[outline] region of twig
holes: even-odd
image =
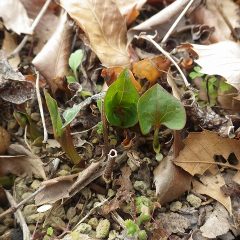
[[[33,22],[30,28],[31,32],[33,32],[36,27],[41,19],[42,17],[45,13],[48,7],[51,2],[51,0],[46,0],[46,1],[39,13]],[[13,57],[18,53],[19,53],[26,43],[28,41],[29,35],[25,35],[21,42],[13,51],[8,57],[8,59],[12,58]]]
[[[28,142],[27,137],[27,131],[28,127],[26,124],[24,131],[24,141],[29,150],[32,151],[31,148],[31,147]]]
[[[19,210],[21,209],[17,209],[15,215],[15,216],[21,227],[23,234],[23,240],[29,240],[31,239],[31,235],[28,227],[25,220],[23,215],[21,211]],[[17,205],[13,197],[10,193],[10,192],[5,190],[6,195],[9,202],[11,206],[11,207],[16,209]]]
[[[161,42],[161,44],[164,44],[172,33],[176,27],[179,22],[183,17],[186,13],[192,4],[193,4],[194,0],[190,0],[189,2],[178,17],[172,25],[164,37]]]
[[[36,71],[36,94],[39,107],[40,114],[42,122],[43,128],[43,135],[44,133],[43,141],[41,142],[46,143],[48,139],[48,133],[46,128],[46,124],[45,121],[43,108],[42,103],[40,91],[39,80],[40,76],[39,78],[39,73],[40,72]]]
[[[82,134],[94,129],[99,125],[97,124],[92,127],[88,129],[78,132],[72,132],[71,135],[75,135]]]
[[[115,149],[111,149],[108,154],[108,157],[105,169],[103,174],[103,178],[106,183],[110,183],[112,179],[113,168],[115,163],[115,160],[117,156],[117,151]]]
[[[109,147],[108,134],[108,125],[105,113],[104,102],[105,101],[102,101],[101,108],[101,117],[103,129],[103,133],[104,147],[104,152],[105,156],[109,151]]]
[[[7,210],[0,214],[0,219],[1,219],[7,215],[8,214],[14,213],[15,212],[22,206],[33,198],[46,187],[44,186],[42,186],[29,196],[16,205],[16,206],[8,208]]]
[[[157,42],[153,40],[153,36],[147,35],[139,35],[141,36],[136,36],[134,37],[141,38],[142,38],[150,42],[163,54],[173,63],[181,75],[186,86],[187,87],[191,86],[190,85],[187,80],[187,79],[184,74],[180,67],[178,65],[168,52],[163,49]]]

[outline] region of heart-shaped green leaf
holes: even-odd
[[[162,124],[171,129],[177,130],[181,129],[185,126],[186,120],[186,115],[185,110],[180,101],[179,101],[158,84],[156,84],[145,92],[140,98],[138,102],[138,117],[141,130],[143,134],[148,134],[152,127],[157,128]]]
[[[130,78],[129,71],[128,69],[125,69],[119,76],[116,81],[112,84],[107,91],[104,101],[104,106],[107,119],[111,125],[126,128],[134,126],[138,122],[137,111],[137,104],[139,97],[139,95]]]

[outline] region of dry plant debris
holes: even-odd
[[[240,130],[239,103],[240,78],[239,21],[240,3],[236,0],[128,0],[14,0],[0,0],[0,220],[0,239],[17,239],[50,240],[101,239],[105,240],[214,239],[239,239],[240,220],[239,216],[240,202],[240,153],[239,146]]]

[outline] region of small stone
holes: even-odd
[[[44,220],[45,214],[43,213],[36,213],[38,214],[33,214],[29,216],[26,217],[26,221],[28,224],[32,224],[37,223],[35,222],[42,223]]]
[[[70,172],[66,170],[61,170],[57,172],[57,176],[66,176],[70,174]]]
[[[69,172],[71,171],[71,167],[66,164],[62,164],[60,167],[61,170],[65,170]]]
[[[145,194],[148,189],[148,185],[143,181],[135,181],[133,186],[135,190],[139,191],[140,193]]]
[[[193,207],[197,208],[201,206],[202,200],[198,197],[193,194],[189,194],[186,199]]]
[[[108,197],[112,197],[115,196],[116,192],[112,189],[109,189],[107,195]]]
[[[34,180],[31,185],[31,188],[35,190],[39,188],[41,184],[42,183],[38,180]]]
[[[96,237],[102,239],[106,238],[106,236],[107,238],[109,233],[110,227],[110,223],[108,219],[103,219],[105,220],[100,220],[100,221],[96,229]]]
[[[81,223],[77,228],[75,231],[80,233],[87,234],[92,230],[92,229],[91,225],[90,225],[86,223]]]
[[[0,225],[0,235],[3,235],[4,233],[8,228],[8,227],[4,225]]]
[[[93,143],[91,144],[95,144],[99,143],[99,139],[97,138],[93,138],[91,142]]]
[[[32,215],[37,213],[37,209],[36,205],[30,204],[31,205],[26,205],[23,210],[23,213],[25,217]]]
[[[8,215],[3,221],[3,224],[8,227],[12,227],[14,224],[14,219],[9,217]]]
[[[99,223],[98,219],[96,217],[92,217],[94,218],[89,219],[88,224],[91,225],[92,229],[94,229],[94,231],[97,227]]]
[[[71,219],[70,218],[69,223],[75,225],[79,220],[79,216],[77,215],[75,216]]]
[[[67,212],[66,215],[67,219],[70,220],[76,215],[76,208],[74,207],[70,207]]]
[[[64,221],[59,217],[52,216],[50,220],[51,222],[51,226],[54,228],[61,229],[65,229],[66,227],[66,225]]]
[[[116,230],[111,230],[109,233],[108,240],[113,240],[117,239],[118,235],[119,236],[118,232],[114,231]]]
[[[179,201],[175,201],[177,202],[172,202],[170,205],[170,209],[172,212],[176,212],[180,210],[182,207],[182,203]]]
[[[41,117],[39,113],[35,112],[33,113],[31,113],[31,119],[37,122],[40,121]]]
[[[58,207],[53,209],[51,213],[52,213],[53,216],[59,217],[63,219],[67,218],[66,217],[65,211],[63,206],[61,205],[62,206],[58,206]]]
[[[127,163],[131,170],[133,172],[139,169],[139,167],[130,157],[127,161]]]
[[[32,192],[26,192],[22,194],[21,199],[23,200],[27,198],[32,195]],[[28,203],[33,204],[34,202],[34,198],[32,198],[32,199],[28,201]]]

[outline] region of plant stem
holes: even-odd
[[[156,126],[154,131],[153,142],[153,148],[156,154],[156,158],[159,162],[161,160],[163,156],[162,155],[160,152],[161,149],[159,141],[159,135],[158,137],[160,126]]]

